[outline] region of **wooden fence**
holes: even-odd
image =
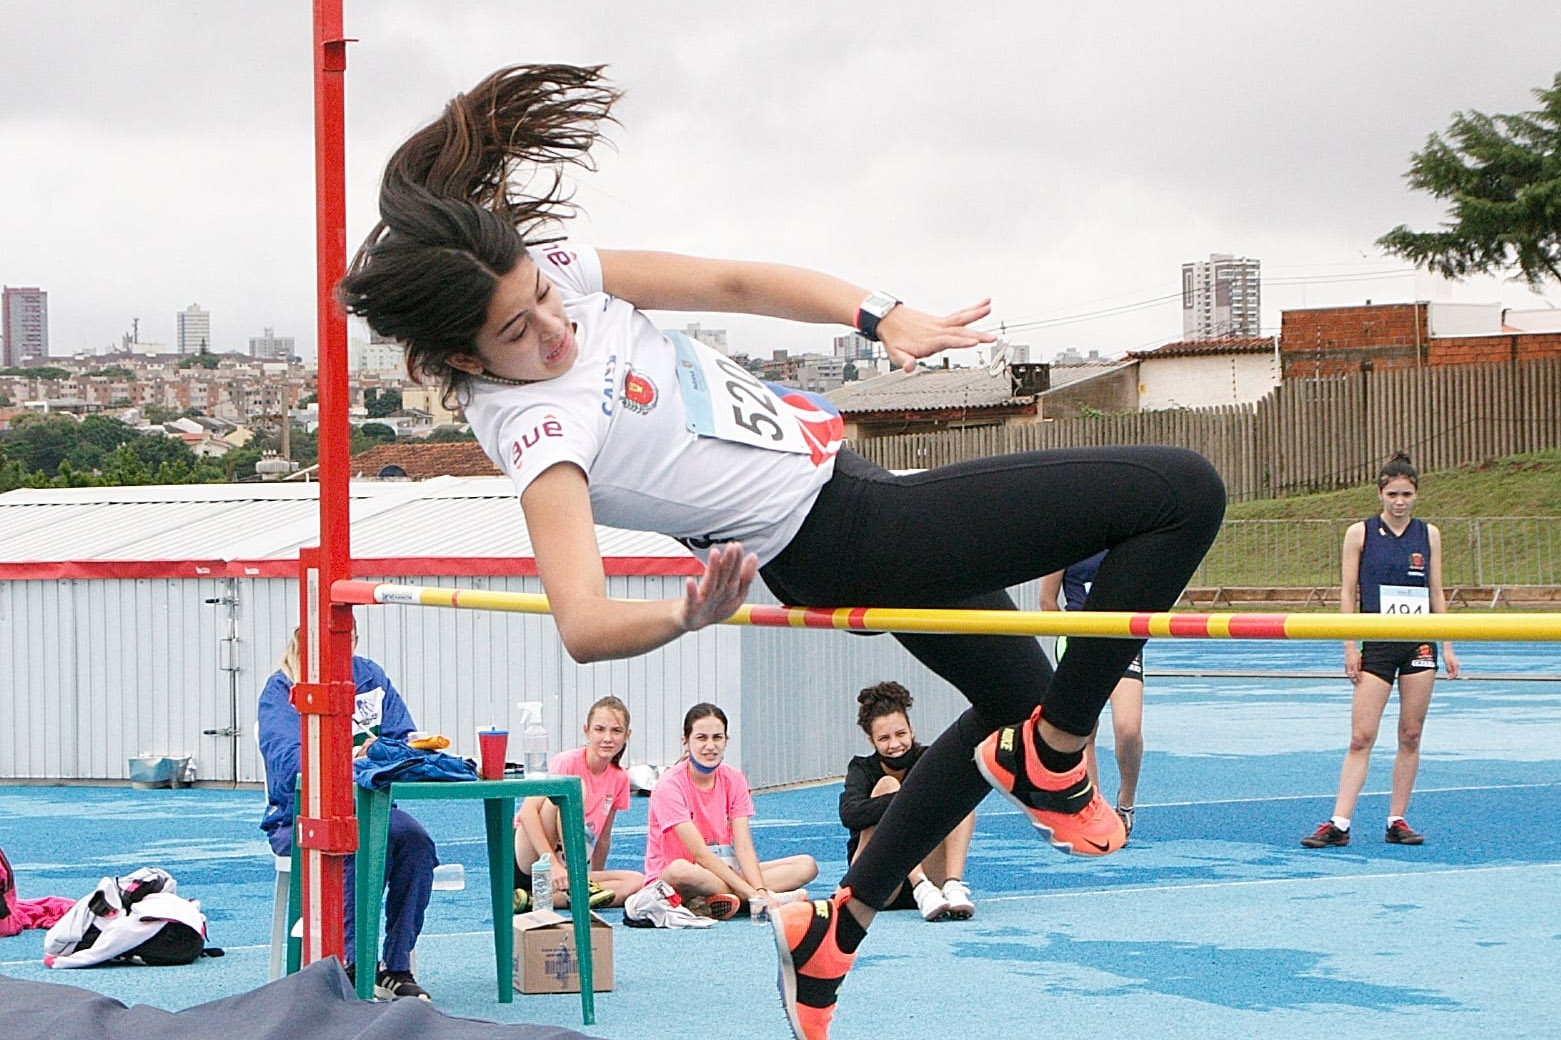
[[[861,439],[851,445],[862,455],[890,469],[921,469],[967,459],[1019,451],[1092,445],[1161,444],[1191,448],[1206,455],[1224,478],[1231,500],[1240,501],[1356,486],[1370,481],[1394,449],[1407,449],[1422,472],[1474,464],[1499,456],[1561,447],[1561,359],[1536,359],[1492,365],[1443,366],[1288,380],[1256,404],[1120,414]]]

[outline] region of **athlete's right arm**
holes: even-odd
[[[701,579],[687,578],[682,599],[638,601],[608,599],[585,474],[573,463],[557,463],[533,479],[520,497],[540,577],[560,636],[571,657],[581,663],[634,656],[667,644],[681,635],[727,618],[741,605],[757,572],[757,559],[736,543],[713,548]]]
[[[1341,565],[1340,610],[1344,615],[1358,613],[1359,568],[1365,537],[1365,523],[1357,522],[1347,528],[1342,547]],[[1361,657],[1357,642],[1353,640],[1346,640],[1344,644],[1345,658],[1345,673],[1352,683],[1359,680]]]

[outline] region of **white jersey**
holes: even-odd
[[[511,479],[520,495],[539,474],[558,463],[574,463],[587,475],[595,521],[604,525],[663,533],[696,548],[737,540],[766,564],[792,539],[831,471],[844,434],[840,417],[801,392],[775,391],[711,349],[660,331],[636,307],[604,293],[600,261],[595,249],[562,241],[530,249],[531,258],[562,294],[566,315],[574,324],[579,357],[570,371],[559,377],[519,387],[474,378],[464,412],[485,452]]]

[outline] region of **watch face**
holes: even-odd
[[[880,319],[884,317],[899,301],[884,293],[874,292],[860,305],[860,309]]]

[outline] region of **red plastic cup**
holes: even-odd
[[[478,731],[480,755],[480,774],[483,779],[502,779],[504,775],[507,750],[508,730],[488,728]]]

